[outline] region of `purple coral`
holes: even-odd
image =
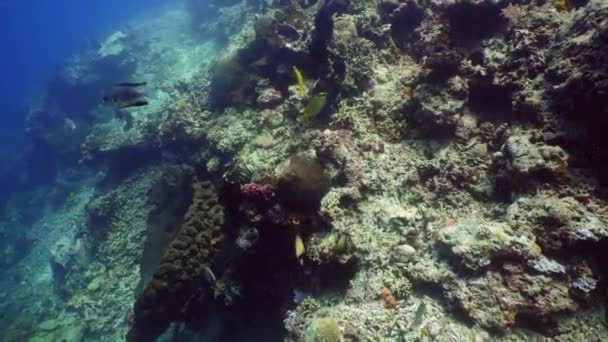
[[[261,106],[265,108],[270,108],[275,106],[279,104],[283,99],[283,97],[280,91],[271,87],[260,90],[259,95],[257,99],[257,103]]]
[[[276,187],[272,184],[249,183],[241,185],[240,190],[241,194],[241,198],[246,201],[257,204],[267,204],[273,202],[275,197]]]

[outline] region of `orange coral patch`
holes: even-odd
[[[382,301],[384,307],[388,309],[393,309],[397,306],[397,301],[395,297],[392,293],[390,289],[386,287],[382,287],[384,288],[381,291],[380,295],[381,303]]]
[[[452,226],[456,224],[457,223],[455,219],[451,218],[447,218],[445,221],[445,226]]]

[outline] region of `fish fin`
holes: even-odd
[[[137,100],[139,101],[130,102],[121,106],[120,108],[122,109],[130,107],[135,107],[148,105],[148,101],[146,100]]]
[[[117,84],[118,86],[133,87],[143,86],[147,84],[147,82],[122,82]]]

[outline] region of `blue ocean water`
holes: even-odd
[[[49,1],[45,0],[22,1],[12,0],[3,0],[0,4],[0,42],[3,52],[0,56],[0,64],[4,80],[0,84],[3,106],[23,103],[36,89],[40,89],[59,65],[63,64],[68,56],[77,52],[93,40],[99,41],[110,32],[125,24],[131,19],[156,9],[161,5],[168,3],[168,0],[157,0],[145,1],[141,0],[125,1],[116,0],[83,2],[76,0]]]
[[[66,60],[70,56],[94,41],[98,41],[110,32],[126,24],[129,20],[155,10],[169,1],[155,0],[149,1],[137,0],[125,2],[116,0],[102,1],[92,1],[64,0],[58,1],[36,0],[31,1],[3,0],[0,4],[0,45],[3,51],[0,55],[0,69],[2,73],[2,80],[0,84],[0,104],[3,114],[0,129],[0,155],[6,155],[5,146],[19,146],[22,141],[22,134],[28,101],[41,92],[49,79]],[[11,158],[10,152],[6,157]]]

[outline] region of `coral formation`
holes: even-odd
[[[309,212],[318,210],[321,200],[330,188],[330,180],[325,174],[321,165],[315,160],[305,156],[296,155],[290,158],[289,163],[281,172],[277,182],[277,193],[278,201],[286,207],[295,211]]]
[[[33,280],[59,289],[52,305],[21,321],[0,317],[7,336],[25,339],[14,330],[22,325],[29,336],[56,338],[71,328],[93,340],[116,341],[128,334],[129,341],[150,341],[162,335],[169,339],[324,341],[481,340],[505,341],[547,339],[570,341],[606,340],[608,333],[604,322],[606,268],[603,264],[608,233],[606,113],[608,6],[605,1],[395,1],[186,1],[181,10],[164,14],[165,21],[183,23],[158,32],[149,24],[119,30],[102,44],[74,59],[49,85],[44,101],[27,116],[32,143],[23,176],[52,186],[57,197],[77,199],[63,201],[61,210],[71,210],[70,224],[36,223],[35,234],[51,226],[58,235],[45,239],[11,235],[9,241],[23,239],[24,254],[6,246],[0,265],[13,269],[43,255],[46,269]],[[135,75],[155,84],[149,107],[133,110],[129,119],[97,107],[92,95],[118,77]],[[2,210],[14,218],[0,221],[2,235],[38,218],[23,204],[50,201],[51,196],[26,192],[11,191]],[[12,271],[3,284],[36,272]],[[0,292],[0,309],[14,311],[5,293]],[[86,179],[80,189],[64,179]]]
[[[327,317],[314,320],[309,326],[307,335],[305,341],[310,342],[337,342],[342,341],[342,334],[339,326],[335,318],[331,317]]]
[[[224,235],[223,228],[224,221],[223,210],[217,203],[217,199],[212,184],[205,182],[197,182],[192,184],[193,195],[191,204],[184,217],[184,223],[162,258],[150,281],[143,290],[134,307],[133,323],[128,336],[128,341],[146,341],[156,338],[168,327],[170,323],[178,319],[186,303],[200,285],[206,269],[213,263],[213,259],[217,254]]]

